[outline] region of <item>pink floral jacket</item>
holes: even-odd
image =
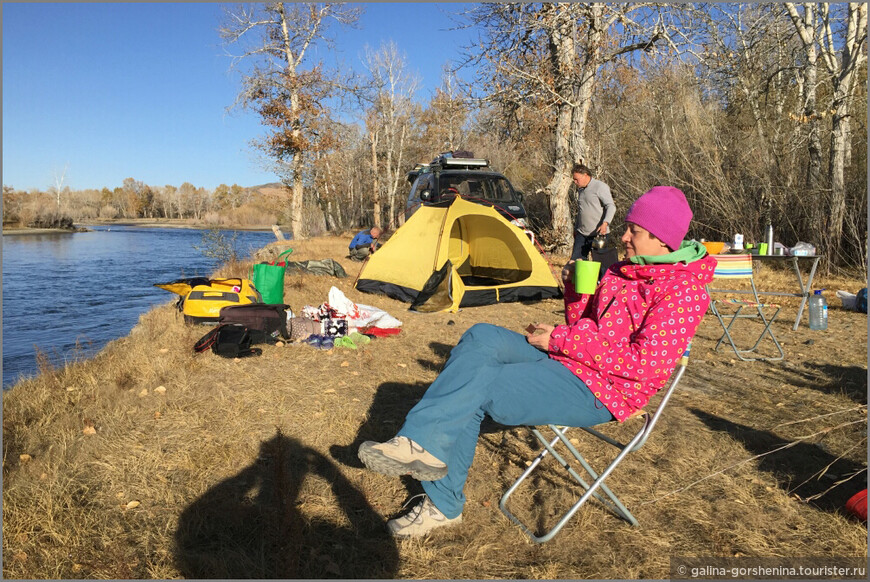
[[[711,281],[716,263],[709,255],[689,263],[639,265],[626,261],[612,265],[601,281],[594,295],[577,295],[571,282],[566,285],[565,297],[566,325],[557,326],[551,335],[549,350],[550,357],[561,362],[585,383],[618,421],[622,422],[646,404],[652,395],[664,386],[704,316],[710,301],[704,286]]]

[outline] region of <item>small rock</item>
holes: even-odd
[[[407,368],[407,364],[403,363],[398,363],[397,366],[403,368]]]
[[[27,454],[20,454],[19,459],[22,464],[31,461],[32,459],[31,455]]]
[[[163,394],[167,391],[166,390],[165,386],[162,385],[155,388],[154,391],[158,393]]]
[[[72,386],[68,386],[67,388],[66,386],[66,391],[69,392],[75,391],[76,388]]]
[[[83,434],[88,435],[92,435],[96,434],[96,429],[92,426],[86,426],[82,431]]]
[[[133,501],[129,501],[124,507],[129,510],[129,509],[133,509],[139,506],[141,502],[134,500]]]
[[[334,394],[336,391],[333,389],[328,389],[323,392],[325,394]]]
[[[140,391],[138,395],[140,398],[148,396],[148,392],[149,393],[147,388],[146,388],[141,391]]]
[[[155,411],[154,416],[155,419],[159,419],[161,416],[161,415],[160,411]]]
[[[164,354],[169,352],[169,349],[167,348],[160,348],[159,351],[160,353],[164,353]]]
[[[349,362],[345,361],[343,361],[340,365],[340,367],[349,367]]]
[[[277,341],[275,345],[277,346],[275,347],[284,347],[285,345],[286,344],[282,341]]]

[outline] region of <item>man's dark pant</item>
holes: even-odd
[[[592,243],[597,233],[593,233],[589,235],[584,235],[575,230],[574,233],[574,242],[570,260],[587,260],[591,249]]]

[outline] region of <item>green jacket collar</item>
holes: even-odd
[[[642,256],[640,255],[629,258],[630,262],[639,265],[664,264],[674,264],[680,262],[687,264],[701,259],[707,252],[705,247],[700,242],[693,241],[683,241],[679,249],[668,254],[656,256]]]

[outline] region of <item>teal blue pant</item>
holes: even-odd
[[[461,514],[465,501],[463,490],[474,455],[481,422],[486,414],[499,423],[511,426],[553,424],[572,426],[591,426],[613,420],[612,415],[584,384],[565,366],[529,344],[524,335],[491,324],[476,324],[465,332],[450,356],[443,370],[430,386],[419,403],[409,412],[399,434],[416,442],[448,465],[448,474],[439,481],[422,481],[423,488],[437,508],[450,519]]]

